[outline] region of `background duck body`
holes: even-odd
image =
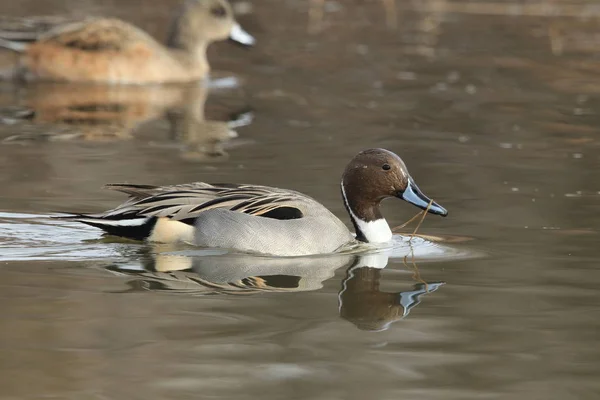
[[[157,42],[149,35],[137,28],[117,19],[99,19],[80,23],[73,23],[49,32],[28,47],[22,61],[28,79],[57,80],[76,82],[146,83],[165,81],[182,81],[200,79],[208,72],[208,63],[202,59],[193,62],[180,52],[172,53]]]
[[[225,39],[232,34],[242,35],[240,40],[252,45],[253,38],[240,29],[235,21],[231,7],[223,0],[186,0],[173,18],[166,47],[139,28],[118,19],[106,18],[89,19],[57,26],[41,36],[31,44],[18,43],[2,40],[1,45],[22,53],[20,60],[24,78],[28,80],[48,80],[78,82],[98,82],[136,84],[195,81],[204,78],[210,70],[206,55],[206,48],[211,42]]]

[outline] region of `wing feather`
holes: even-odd
[[[129,199],[117,207],[95,217],[110,219],[145,217],[165,217],[190,223],[203,212],[217,208],[223,208],[233,211],[259,216],[264,215],[281,207],[297,209],[297,215],[302,216],[303,212],[300,208],[300,195],[296,192],[263,186],[228,184],[209,184],[202,182],[188,184],[167,186],[161,187],[146,185],[112,184],[105,186],[109,189],[120,191],[129,195]]]
[[[88,52],[101,52],[108,51],[112,52],[116,51],[120,52],[137,51],[141,48],[148,48],[149,44],[154,47],[156,42],[151,36],[142,30],[130,24],[118,19],[108,18],[92,18],[81,21],[73,22],[58,26],[41,35],[38,41],[49,43],[70,49]]]

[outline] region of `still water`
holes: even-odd
[[[0,281],[0,399],[310,398],[319,399],[597,399],[600,393],[598,336],[600,181],[598,22],[600,8],[592,1],[505,2],[422,0],[418,2],[396,2],[397,21],[385,17],[387,1],[327,1],[316,33],[307,33],[308,1],[260,0],[239,21],[258,38],[258,46],[250,51],[219,42],[208,53],[217,77],[238,81],[213,88],[159,87],[112,89],[90,86],[1,84],[0,89]],[[290,188],[310,194],[347,221],[339,193],[338,180],[347,161],[360,149],[383,146],[401,155],[421,188],[451,212],[448,218],[427,217],[413,245],[415,258],[406,258],[406,240],[395,238],[401,252],[288,259],[244,257],[208,250],[198,252],[102,238],[95,229],[47,218],[56,211],[97,212],[113,206],[124,197],[100,188],[109,181],[166,184],[194,181],[245,182]],[[112,15],[130,20],[162,38],[174,1],[142,2],[31,1],[1,3],[3,15]],[[407,204],[389,199],[383,209],[391,226],[400,225],[415,213]],[[11,53],[1,53],[3,67],[13,61]]]

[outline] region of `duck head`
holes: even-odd
[[[208,43],[219,40],[229,39],[246,46],[251,46],[255,44],[255,38],[242,29],[235,19],[232,8],[226,0],[185,0],[175,16],[172,25],[168,41],[170,47],[193,50],[198,49],[203,52]]]
[[[438,204],[423,194],[414,181],[400,157],[394,153],[384,149],[369,149],[361,152],[354,157],[347,166],[344,172],[341,185],[343,199],[356,231],[356,238],[361,241],[375,243],[388,242],[392,237],[392,233],[380,210],[380,202],[389,197],[397,197],[433,214],[445,216],[449,213]]]

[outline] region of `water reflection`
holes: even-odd
[[[340,316],[352,323],[361,330],[374,331],[380,331],[388,329],[391,324],[408,316],[411,310],[421,303],[421,296],[435,291],[445,284],[444,282],[425,282],[418,273],[418,268],[414,265],[415,273],[412,278],[418,280],[413,285],[412,290],[397,292],[385,292],[380,289],[382,268],[380,264],[371,257],[359,257],[354,265],[348,269],[346,278],[342,281],[342,288],[339,294],[339,306]]]
[[[243,294],[265,292],[287,292],[310,291],[320,289],[324,281],[334,276],[334,271],[353,262],[354,256],[348,255],[338,255],[311,257],[265,257],[234,254],[225,254],[219,251],[208,250],[204,251],[193,251],[188,254],[180,252],[159,252],[147,255],[142,265],[128,263],[107,267],[114,273],[127,275],[136,278],[128,283],[132,290],[168,291],[176,293],[199,295],[220,293],[225,294]]]
[[[39,140],[59,141],[70,140],[99,141],[130,140],[135,137],[143,138],[145,134],[139,127],[164,120],[169,124],[166,137],[155,141],[156,146],[179,149],[182,158],[195,161],[226,156],[225,145],[238,136],[235,129],[252,123],[251,114],[244,112],[248,108],[243,104],[239,109],[225,110],[232,118],[228,121],[209,120],[205,116],[205,107],[210,89],[205,84],[146,86],[114,86],[89,84],[40,83],[26,87],[21,102],[24,106],[2,109],[2,121],[6,124],[20,124],[19,133],[3,138],[4,143],[20,143]]]
[[[392,323],[408,316],[411,310],[419,304],[422,296],[438,290],[445,282],[426,282],[420,277],[417,266],[413,263],[412,288],[405,291],[390,293],[380,290],[382,269],[388,265],[391,252],[365,254],[345,254],[311,257],[294,257],[278,258],[228,254],[218,251],[208,250],[186,254],[181,252],[155,252],[145,255],[143,264],[116,264],[105,268],[116,275],[131,278],[127,283],[130,288],[122,292],[152,291],[197,296],[221,294],[234,295],[245,295],[269,292],[288,293],[320,290],[339,268],[347,268],[346,277],[342,281],[338,296],[339,315],[353,324],[360,330],[377,331],[387,330]]]

